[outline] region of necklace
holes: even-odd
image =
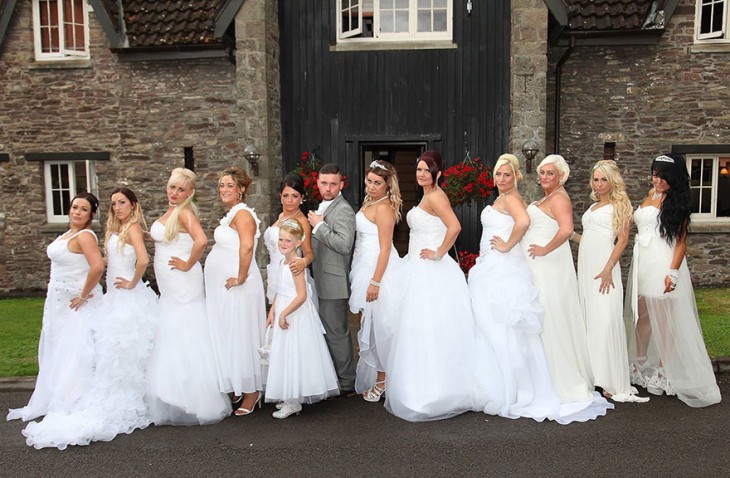
[[[379,199],[371,202],[368,202],[363,205],[363,209],[376,204],[384,200],[389,196],[385,195]]]
[[[562,184],[561,186],[560,186],[548,194],[544,197],[536,201],[535,200],[535,205],[539,205],[546,201],[549,198],[556,192],[563,188]]]
[[[510,194],[515,190],[514,186],[513,188],[503,193],[500,192],[499,198],[500,197],[504,197]]]
[[[277,221],[277,224],[281,224],[287,220],[292,218],[297,215],[298,211],[295,211],[294,213]]]
[[[664,196],[664,194],[663,192],[659,192],[661,193],[654,192],[652,196],[652,201],[655,201],[660,198]]]

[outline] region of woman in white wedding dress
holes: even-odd
[[[501,416],[509,418],[529,417],[537,421],[552,419],[564,424],[577,418],[560,416],[560,400],[552,383],[541,340],[543,309],[540,305],[530,270],[519,244],[530,224],[523,200],[515,186],[522,177],[517,157],[505,153],[496,161],[494,179],[500,195],[493,205],[485,207],[481,214],[483,229],[479,257],[469,272],[469,288],[477,326],[492,348],[504,379],[504,405],[496,412]]]
[[[583,413],[583,419],[591,419],[604,414],[614,406],[594,391],[593,379],[587,347],[586,330],[579,302],[576,275],[568,239],[573,232],[573,215],[572,204],[563,186],[569,175],[570,169],[561,155],[549,155],[538,165],[538,174],[545,196],[526,207],[530,220],[530,226],[521,243],[539,293],[539,300],[545,311],[541,338],[554,385],[561,399],[561,415]]]
[[[616,402],[647,402],[649,397],[639,397],[637,389],[630,385],[626,333],[623,320],[623,288],[619,260],[628,243],[631,220],[631,203],[625,191],[624,181],[614,160],[601,160],[593,167],[590,185],[592,190],[591,197],[595,201],[582,216],[582,234],[575,234],[573,241],[579,244],[577,276],[580,302],[587,333],[588,349],[595,385],[602,388],[604,396]]]
[[[151,419],[154,424],[191,425],[216,423],[231,413],[231,404],[227,395],[219,390],[210,332],[207,319],[202,268],[198,261],[208,242],[197,216],[197,210],[193,202],[196,174],[184,167],[173,170],[167,185],[168,210],[152,225],[150,233],[155,243],[154,267],[160,294],[160,321],[148,370],[147,389]]]
[[[268,301],[272,304],[277,288],[277,281],[280,276],[279,269],[284,256],[279,252],[278,245],[279,229],[281,224],[288,219],[293,219],[300,223],[304,231],[305,237],[298,252],[299,257],[293,261],[289,266],[295,276],[304,272],[308,288],[310,288],[312,302],[317,306],[317,296],[313,278],[309,272],[308,266],[313,262],[314,256],[311,241],[311,226],[301,208],[305,198],[305,191],[302,177],[297,174],[289,173],[283,179],[280,190],[280,201],[282,205],[282,211],[275,222],[264,231],[263,238],[269,257],[269,262],[267,266],[267,279],[266,296]]]
[[[150,422],[145,398],[146,366],[152,348],[157,316],[156,294],[141,280],[149,261],[143,238],[145,224],[141,207],[134,193],[126,188],[117,188],[111,194],[106,236],[107,275],[107,291],[95,313],[93,325],[94,341],[94,372],[91,385],[71,413],[48,413],[40,423],[31,423],[24,431],[28,444],[37,448],[52,447],[64,449],[69,445],[87,445],[93,441],[109,441],[119,434],[147,427]]]
[[[721,402],[721,396],[704,343],[691,281],[685,257],[692,202],[689,188],[690,180],[683,156],[670,154],[657,157],[651,165],[653,188],[633,215],[638,230],[635,240],[632,263],[626,297],[625,320],[630,331],[628,352],[631,365],[631,381],[656,395],[675,395],[691,407],[702,407]]]
[[[44,308],[38,355],[39,371],[34,391],[28,404],[24,408],[10,410],[7,419],[33,420],[50,412],[67,413],[72,410],[91,384],[93,372],[93,347],[91,326],[96,306],[101,299],[102,291],[98,284],[104,269],[103,260],[91,224],[99,203],[97,198],[90,193],[82,192],[72,199],[69,211],[69,230],[54,240],[47,248],[47,254],[51,262],[51,273]]]
[[[395,225],[400,221],[402,203],[396,169],[389,163],[377,160],[372,162],[365,172],[366,195],[362,207],[356,215],[356,239],[350,275],[351,291],[349,302],[350,311],[354,314],[361,313],[361,325],[358,334],[359,352],[355,388],[368,402],[378,402],[386,389],[386,365],[392,333],[391,327],[381,320],[382,316],[373,311],[379,306],[378,300],[381,284],[387,274],[392,273],[399,265],[400,259],[392,243]]]
[[[237,417],[250,414],[262,397],[264,379],[258,350],[263,343],[266,319],[265,296],[262,277],[255,259],[255,252],[260,234],[260,221],[253,210],[244,203],[245,195],[252,183],[251,179],[244,170],[233,167],[225,170],[218,183],[219,197],[229,210],[214,232],[215,243],[205,262],[205,281],[207,312],[216,364],[219,391],[230,394],[233,404],[241,403],[234,413]]]
[[[407,220],[410,230],[408,255],[404,258],[402,267],[382,283],[379,300],[384,322],[393,326],[394,333],[386,365],[387,387],[385,406],[394,415],[409,421],[420,421],[444,419],[472,410],[495,412],[500,406],[490,394],[501,394],[502,387],[498,369],[493,361],[477,359],[476,333],[467,284],[459,266],[447,253],[454,243],[461,228],[445,193],[438,185],[443,169],[443,161],[437,151],[426,151],[419,157],[416,173],[417,183],[424,189],[424,196],[419,205],[408,211]]]

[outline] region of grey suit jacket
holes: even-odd
[[[318,296],[323,299],[348,299],[350,294],[349,273],[355,236],[355,214],[351,206],[345,199],[341,193],[326,209],[323,217],[325,222],[320,225],[313,237],[312,243],[314,258],[312,269]]]

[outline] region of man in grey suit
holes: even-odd
[[[323,199],[317,211],[310,211],[307,218],[312,226],[312,245],[315,259],[312,265],[319,303],[320,318],[326,331],[325,338],[338,376],[341,393],[348,393],[354,390],[355,376],[355,365],[348,321],[348,301],[350,292],[349,273],[355,236],[355,214],[351,206],[341,194],[344,183],[341,172],[336,165],[330,163],[322,166],[319,172],[318,187]]]

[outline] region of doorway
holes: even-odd
[[[402,209],[402,221],[395,226],[393,241],[394,245],[400,256],[404,256],[408,251],[409,229],[405,219],[407,212],[419,203],[421,193],[418,188],[415,177],[416,161],[418,157],[426,148],[426,143],[390,143],[386,144],[366,144],[362,146],[362,160],[364,171],[373,160],[387,161],[392,164],[397,171],[400,189],[403,202]]]

